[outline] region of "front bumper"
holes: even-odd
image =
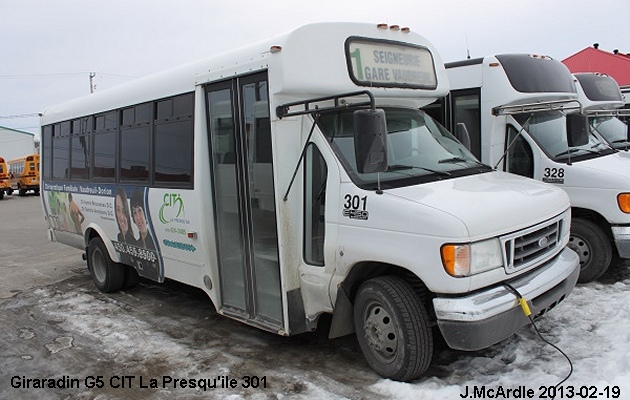
[[[438,297],[433,300],[438,325],[448,345],[453,349],[473,351],[488,347],[510,336],[530,322],[523,312],[516,297],[504,285],[500,284],[462,297]],[[566,247],[560,254],[541,267],[507,282],[519,292],[528,301],[534,318],[542,315],[559,303],[571,292],[577,281],[580,272],[578,255]]]
[[[612,232],[617,249],[620,257],[625,259],[630,258],[630,226],[612,226]]]

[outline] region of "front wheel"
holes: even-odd
[[[97,288],[101,291],[106,293],[116,291],[122,288],[125,282],[125,270],[123,265],[115,263],[112,261],[105,245],[100,237],[96,237],[91,239],[88,245],[87,264],[93,280]]]
[[[612,257],[612,246],[605,233],[600,227],[591,221],[578,218],[572,220],[568,247],[579,255],[580,265],[580,274],[577,282],[584,283],[595,280],[605,273],[611,263]]]
[[[430,365],[433,354],[433,341],[427,313],[419,297],[407,282],[397,276],[384,276],[368,280],[361,285],[355,298],[354,309],[354,320],[358,342],[369,365],[381,376],[399,381],[411,381],[423,374]]]

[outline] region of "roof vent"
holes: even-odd
[[[598,49],[599,45],[599,43],[594,43],[593,46],[595,49]]]
[[[613,51],[613,55],[614,53],[615,55],[619,53],[619,50],[618,49],[614,49]]]

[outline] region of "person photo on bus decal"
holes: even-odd
[[[127,195],[125,189],[120,186],[117,190],[115,197],[115,208],[116,218],[119,230],[117,238],[119,242],[134,243],[135,241],[131,227],[131,219],[129,205]]]
[[[77,233],[82,233],[81,225],[85,218],[79,207],[73,199],[72,193],[68,193],[68,200],[69,202],[68,207],[70,212],[70,216],[73,222],[74,228]]]
[[[143,195],[139,188],[133,192],[130,202],[132,215],[133,220],[137,227],[139,232],[139,236],[136,242],[136,246],[151,250],[155,250],[156,248],[147,226],[147,221],[144,208],[144,202]]]

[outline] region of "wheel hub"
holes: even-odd
[[[366,316],[363,327],[364,335],[367,343],[377,357],[385,361],[389,361],[395,357],[398,345],[398,337],[395,325],[389,313],[382,306],[375,306],[370,308]]]
[[[578,236],[571,235],[568,242],[567,246],[578,254],[580,263],[582,267],[590,261],[591,257],[591,251],[590,247],[587,242]]]

